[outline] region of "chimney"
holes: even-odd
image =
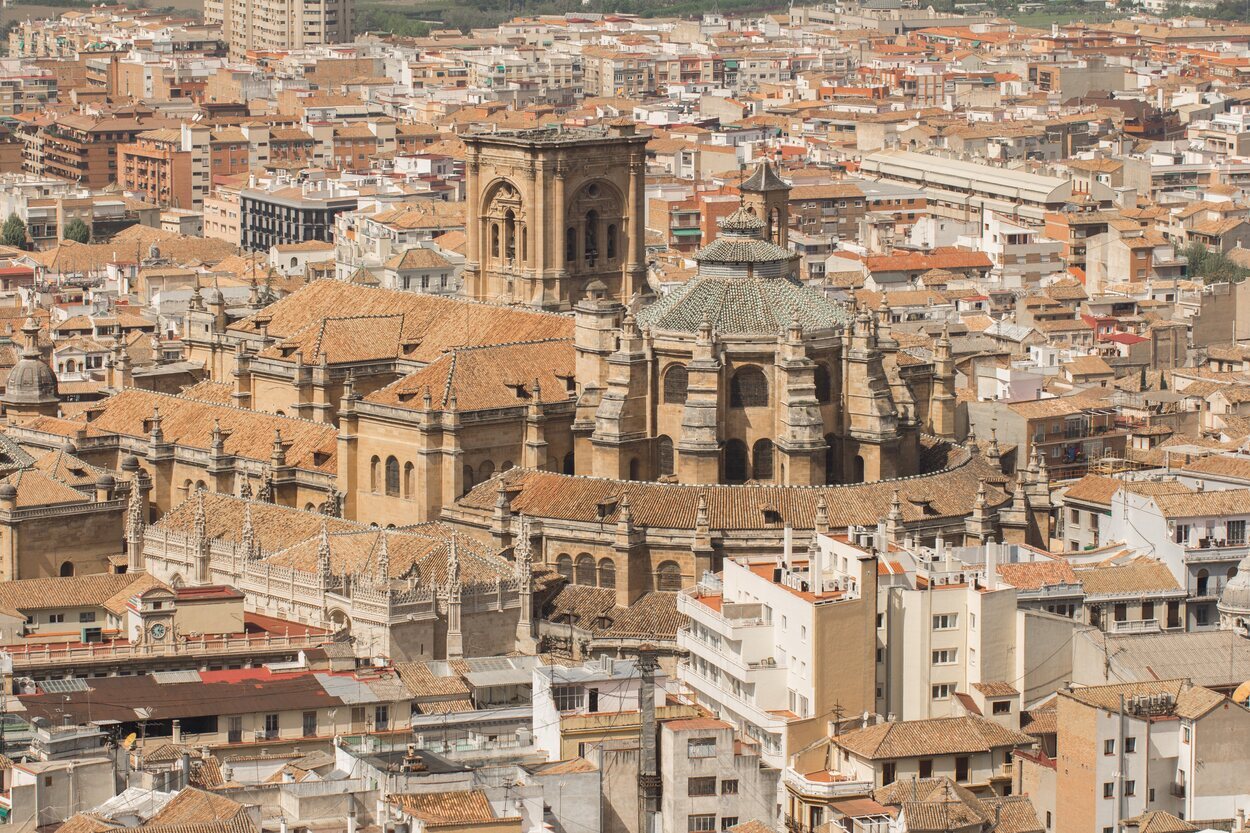
[[[181,753],[180,765],[181,771],[180,784],[182,788],[187,788],[189,784],[191,765],[190,753],[185,751]]]
[[[997,559],[998,557],[997,544],[991,541],[986,544],[986,589],[992,591],[997,589]]]
[[[353,800],[349,796],[349,801],[352,801],[348,809],[347,824],[347,833],[357,833],[357,819],[356,808]]]
[[[792,571],[793,565],[793,531],[791,527],[787,525],[783,531],[783,566],[787,572]]]
[[[182,732],[180,719],[173,719],[172,724],[172,733],[171,742],[176,745],[182,745]]]

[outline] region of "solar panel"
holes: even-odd
[[[156,684],[197,683],[202,681],[198,670],[191,669],[187,670],[159,671],[150,673]]]
[[[89,690],[86,680],[78,678],[68,678],[64,679],[50,680],[43,681],[40,685],[46,693],[59,694],[64,694],[78,692],[84,692]]]

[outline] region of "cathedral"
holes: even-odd
[[[722,221],[719,236],[694,255],[698,270],[690,281],[647,304],[612,296],[606,286],[592,283],[575,309],[578,398],[573,430],[577,473],[628,480],[667,480],[685,483],[765,483],[811,485],[864,482],[918,474],[921,433],[952,436],[955,378],[948,339],[939,339],[931,359],[901,351],[889,332],[889,309],[853,311],[797,279],[797,256],[786,247],[788,187],[764,161],[743,184],[742,206]]]

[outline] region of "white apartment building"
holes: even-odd
[[[934,548],[914,548],[908,553],[914,560],[914,568],[898,575],[881,576],[879,587],[877,712],[898,721],[967,715],[970,699],[977,709],[987,708],[985,691],[992,692],[986,716],[1019,726],[1020,696],[1014,684],[1018,677],[1019,649],[1016,589],[997,580],[997,561],[1020,548],[1004,545],[950,548],[939,539]],[[890,571],[903,563],[891,561]]]
[[[1028,224],[994,211],[987,211],[983,215],[978,234],[962,236],[957,245],[985,252],[994,264],[989,276],[1002,288],[1028,288],[1038,286],[1046,278],[1066,272],[1062,256],[1063,242],[1044,238],[1041,224]]]
[[[1054,814],[1054,833],[1114,833],[1119,822],[1152,810],[1162,810],[1184,819],[1231,818],[1250,809],[1242,760],[1244,745],[1233,740],[1250,733],[1250,712],[1216,692],[1180,679],[1075,688],[1060,692],[1057,699],[1057,762],[1054,792],[1030,790],[1039,816]]]
[[[544,665],[535,666],[533,670],[532,703],[532,729],[535,746],[553,761],[562,759],[562,725],[567,718],[588,715],[639,712],[643,687],[642,674],[635,660],[615,660],[608,656],[578,666]],[[655,670],[653,696],[657,710],[666,703],[665,685],[667,678],[663,671]]]
[[[687,620],[678,633],[678,644],[690,654],[678,667],[678,678],[695,700],[760,744],[766,765],[783,768],[789,748],[791,726],[808,718],[826,718],[839,708],[852,715],[873,709],[873,659],[877,569],[870,536],[860,535],[860,544],[824,535],[815,535],[805,554],[797,555],[789,544],[777,559],[744,563],[728,559],[720,576],[707,575],[698,585],[678,595],[678,610]]]

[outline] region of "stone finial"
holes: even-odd
[[[317,553],[317,564],[318,572],[323,580],[329,580],[331,576],[331,549],[327,523],[323,518],[321,526],[320,538]]]
[[[252,512],[252,503],[249,501],[245,503],[244,518],[241,533],[241,543],[247,558],[255,558],[257,554],[257,544]]]
[[[458,598],[461,588],[461,569],[458,551],[457,533],[453,531],[449,543],[447,562],[447,573],[446,586],[449,597]]]

